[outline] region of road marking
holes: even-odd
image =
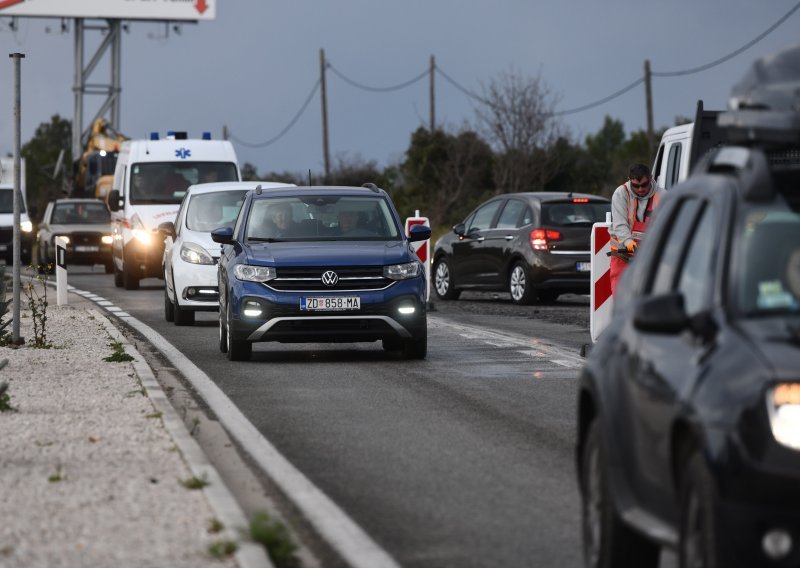
[[[340,555],[346,564],[354,568],[399,568],[399,564],[382,548],[336,504],[283,456],[253,425],[215,383],[199,368],[155,330],[112,304],[104,307],[107,311],[139,332],[151,343],[182,373],[204,400],[232,437],[245,449],[261,468],[296,506],[325,542]],[[91,296],[80,294],[91,300]]]
[[[464,338],[501,348],[524,348],[518,352],[527,355],[537,357],[544,357],[549,361],[557,365],[572,369],[579,369],[583,367],[584,359],[567,348],[541,338],[526,336],[510,332],[491,331],[475,326],[446,321],[438,317],[429,315],[428,322],[431,327],[446,328]]]

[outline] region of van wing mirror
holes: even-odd
[[[234,241],[233,236],[233,228],[229,227],[222,227],[211,231],[211,237],[214,242],[221,244],[230,244]]]
[[[120,206],[120,195],[119,190],[111,190],[108,195],[108,199],[107,203],[110,211],[115,212],[119,211],[121,207]]]

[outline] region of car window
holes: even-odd
[[[237,175],[236,166],[232,163],[214,162],[143,162],[134,164],[131,168],[130,191],[130,203],[135,204],[179,204],[190,185],[215,181],[237,181]]]
[[[520,222],[521,214],[526,207],[525,203],[516,199],[508,199],[505,204],[498,220],[496,227],[500,229],[516,228],[522,226]]]
[[[502,201],[497,200],[488,203],[480,207],[474,214],[466,227],[466,232],[469,233],[478,230],[485,230],[491,228],[491,223]]]
[[[604,222],[606,218],[606,213],[610,211],[610,203],[588,203],[568,201],[563,202],[550,202],[542,204],[542,225],[551,226],[558,226],[581,225],[588,226],[598,222]]]
[[[671,146],[668,157],[666,177],[665,184],[666,182],[665,188],[669,189],[679,181],[679,177],[680,163],[682,151],[682,143],[676,143]]]
[[[671,227],[666,235],[661,248],[659,258],[655,259],[654,264],[657,268],[650,287],[650,292],[654,294],[660,294],[672,291],[680,257],[697,214],[700,203],[695,199],[687,199],[677,206],[671,220]]]
[[[247,190],[237,190],[208,193],[203,193],[192,196],[188,204],[186,212],[186,225],[189,230],[208,232],[224,226],[232,227],[244,200]]]
[[[95,203],[89,202],[63,203],[57,203],[54,208],[51,220],[52,224],[106,224],[110,223],[110,214],[104,203],[99,201]]]
[[[710,205],[705,207],[690,241],[680,275],[677,289],[683,294],[686,313],[690,316],[695,315],[707,307],[707,303],[713,280],[712,261],[715,249],[715,213]]]
[[[739,228],[741,237],[738,246],[731,252],[739,259],[737,272],[734,281],[738,289],[735,295],[739,309],[747,315],[766,315],[773,313],[800,312],[800,214],[781,205],[753,206],[744,217]]]
[[[14,193],[13,189],[9,190],[0,190],[0,214],[6,214],[13,213],[13,197]],[[19,202],[20,212],[25,212],[24,202],[21,199]]]
[[[283,196],[255,199],[252,204],[247,222],[246,237],[251,240],[278,241],[309,240],[321,241],[364,240],[381,241],[402,239],[401,232],[396,223],[389,203],[381,196],[369,197],[329,194],[293,197]]]
[[[525,211],[521,220],[521,225],[519,226],[524,226],[532,224],[534,220],[533,213],[532,209],[530,207],[526,207]]]

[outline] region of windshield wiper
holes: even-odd
[[[248,237],[247,241],[260,242],[265,242],[269,243],[278,242],[285,242],[286,240],[287,239],[275,238],[253,237]]]

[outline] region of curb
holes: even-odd
[[[175,443],[193,475],[199,478],[204,478],[210,483],[202,489],[214,514],[226,527],[224,534],[237,542],[238,548],[234,558],[240,568],[274,568],[264,548],[256,543],[239,540],[236,529],[248,527],[249,523],[238,503],[225,485],[217,470],[209,461],[197,442],[191,435],[166,396],[149,365],[135,347],[104,315],[94,308],[84,308],[101,323],[113,340],[118,342],[134,357],[133,368],[155,409],[160,412],[163,425]]]

